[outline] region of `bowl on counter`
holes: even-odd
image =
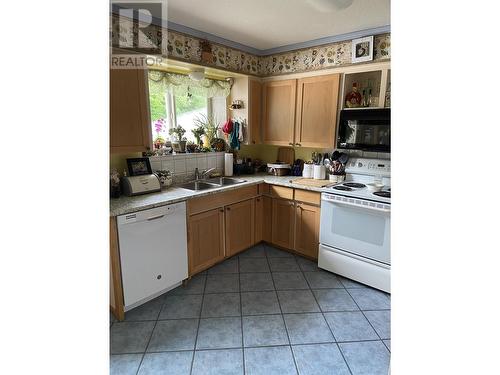
[[[380,183],[367,183],[366,185],[367,189],[371,192],[376,192],[381,191],[384,186],[384,184]]]
[[[284,176],[289,174],[291,168],[290,164],[282,163],[268,163],[267,166],[267,170],[268,174],[276,176]]]

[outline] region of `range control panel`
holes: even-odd
[[[347,162],[346,169],[346,173],[356,173],[374,175],[390,176],[390,160],[380,159],[353,158],[352,158]]]

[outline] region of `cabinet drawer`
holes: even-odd
[[[320,205],[321,198],[321,194],[317,192],[307,191],[308,190],[295,189],[295,200],[298,201],[308,203],[315,205]]]
[[[280,186],[276,186],[272,185],[271,187],[270,185],[270,194],[274,197],[285,199],[293,200],[294,192],[293,193],[293,188],[289,188]]]
[[[215,194],[210,195],[197,198],[192,198],[187,201],[187,210],[189,215],[202,212],[221,207],[255,197],[258,191],[258,185],[253,185]]]

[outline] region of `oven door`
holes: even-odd
[[[320,240],[321,244],[338,249],[385,264],[390,265],[390,205],[383,203],[374,202],[330,194],[322,193]]]

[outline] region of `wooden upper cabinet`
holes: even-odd
[[[149,118],[149,107],[147,76],[147,70],[129,69],[110,69],[110,149],[111,153],[127,152],[139,152],[149,150],[152,142],[151,130]]]
[[[295,244],[294,248],[297,252],[312,258],[318,259],[319,236],[320,216],[320,207],[303,203],[297,203],[295,210],[296,215],[295,222]]]
[[[296,146],[326,148],[334,148],[335,138],[337,114],[337,109],[340,75],[338,74],[327,75],[298,79],[297,84],[297,100],[295,130],[295,142]]]
[[[225,221],[226,251],[226,256],[231,256],[254,245],[254,234],[255,228],[254,224],[255,216],[254,198],[248,200],[230,205],[225,207]]]
[[[265,82],[263,85],[262,96],[262,142],[266,144],[281,145],[289,145],[294,143],[295,106],[296,98],[296,79],[291,80],[285,80]]]
[[[262,96],[262,89],[260,81],[253,79],[249,79],[249,107],[248,120],[250,128],[250,144],[257,144],[261,143],[261,118]]]
[[[294,201],[289,200],[273,198],[272,213],[272,243],[282,247],[291,249],[293,248],[294,234],[294,226],[295,216]]]
[[[189,271],[190,276],[205,269],[218,262],[224,258],[224,209],[218,208],[188,217],[188,249]]]

